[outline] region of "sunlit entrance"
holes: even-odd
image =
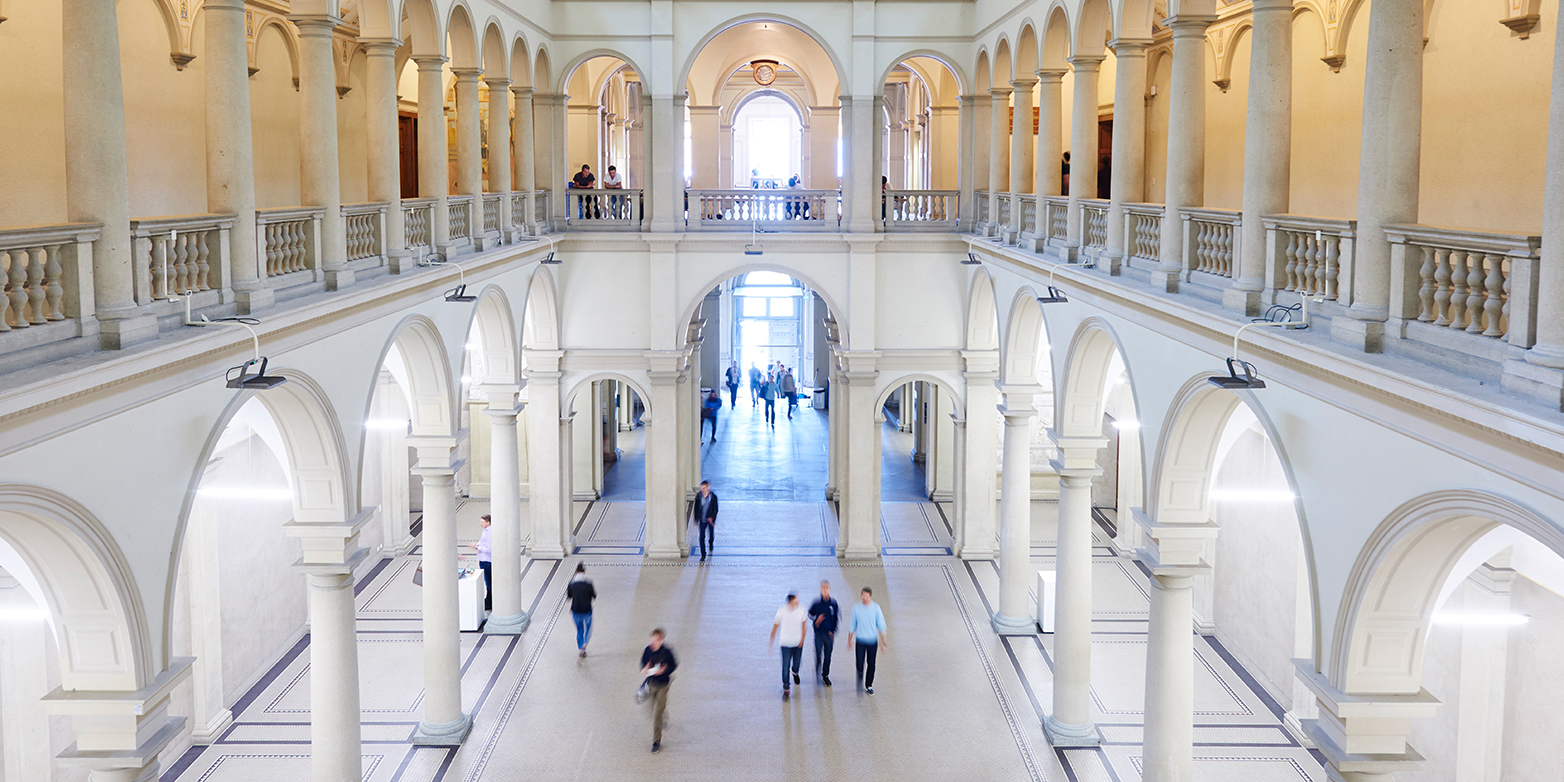
[[[736,323],[737,359],[742,367],[756,366],[763,371],[775,361],[790,367],[799,367],[803,314],[806,305],[805,290],[796,280],[778,272],[758,271],[747,273],[733,291],[738,312]]]

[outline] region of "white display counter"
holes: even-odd
[[[1054,633],[1055,609],[1056,575],[1055,571],[1041,570],[1036,573],[1035,584],[1036,605],[1034,615],[1041,633]]]
[[[478,631],[484,619],[485,586],[481,570],[474,569],[470,572],[461,572],[458,584],[458,605],[459,629],[465,632]]]

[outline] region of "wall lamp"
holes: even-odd
[[[466,293],[465,275],[461,265],[443,260],[428,260],[432,257],[441,257],[436,254],[432,253],[417,265],[427,267],[452,266],[458,270],[460,282],[458,286],[444,293],[444,301],[458,303],[468,303],[476,301],[477,297]]]
[[[1265,382],[1259,378],[1257,369],[1251,363],[1238,359],[1241,334],[1247,329],[1269,327],[1290,330],[1310,328],[1311,321],[1308,303],[1312,301],[1317,303],[1323,301],[1323,297],[1304,297],[1298,306],[1301,311],[1301,321],[1291,320],[1292,313],[1299,311],[1292,307],[1274,306],[1269,309],[1265,317],[1243,325],[1234,333],[1232,357],[1226,359],[1227,376],[1215,375],[1207,378],[1209,384],[1221,389],[1232,390],[1255,390],[1267,388]]]
[[[752,222],[752,238],[750,243],[745,245],[744,250],[744,254],[748,256],[758,256],[763,255],[763,250],[756,238],[759,232],[758,224],[758,220]]]
[[[1047,304],[1064,303],[1068,302],[1068,298],[1057,288],[1053,285],[1053,281],[1058,269],[1065,264],[1055,264],[1050,271],[1049,279],[1049,283],[1047,287],[1048,295],[1036,298],[1039,304]]]
[[[550,248],[548,252],[540,262],[546,265],[559,265],[563,262],[556,258],[554,250],[556,242],[552,237],[541,237],[549,242]]]
[[[191,295],[183,296],[186,311],[184,325],[195,327],[204,327],[212,325],[226,325],[244,327],[250,334],[254,351],[254,358],[238,366],[229,369],[225,374],[226,386],[231,389],[268,390],[287,383],[287,378],[280,376],[271,376],[266,374],[268,359],[260,354],[258,336],[253,326],[259,325],[259,320],[252,318],[234,317],[220,318],[214,321],[203,315],[197,321],[191,316]],[[249,372],[251,367],[258,367],[254,373]]]
[[[981,266],[982,262],[974,252],[969,251],[965,260],[960,261],[961,265],[976,265]]]

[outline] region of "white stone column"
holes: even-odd
[[[562,225],[568,210],[566,200],[564,156],[565,134],[563,128],[566,96],[557,94],[534,94],[534,145],[539,188],[549,191],[550,203],[549,226]]]
[[[1251,56],[1245,130],[1245,152],[1242,197],[1243,212],[1238,263],[1232,284],[1224,293],[1224,305],[1248,315],[1259,315],[1265,283],[1266,241],[1265,216],[1286,213],[1289,205],[1291,136],[1292,38],[1293,0],[1256,0],[1252,5]]]
[[[1369,352],[1381,352],[1389,306],[1391,250],[1384,226],[1418,221],[1423,71],[1423,3],[1419,0],[1381,0],[1371,6],[1368,34],[1355,254],[1349,271],[1344,263],[1340,276],[1351,295],[1347,316],[1331,319],[1332,339]]]
[[[320,225],[318,262],[328,290],[339,290],[352,284],[355,275],[347,268],[345,223],[341,213],[340,174],[336,104],[338,99],[334,61],[333,32],[342,19],[327,15],[289,15],[299,32],[299,81],[301,133],[301,199],[304,206],[322,208],[324,212]]]
[[[1008,228],[1012,234],[1014,241],[1018,241],[1022,230],[1029,227],[1024,224],[1020,195],[1035,191],[1035,178],[1034,154],[1036,146],[1031,129],[1032,122],[1033,90],[1040,80],[1033,74],[1025,74],[1011,81],[1015,120],[1012,127],[1009,174],[1012,208],[1011,222]]]
[[[1053,712],[1044,719],[1044,729],[1053,747],[1099,746],[1101,738],[1090,717],[1092,618],[1092,535],[1091,496],[1092,480],[1100,470],[1066,466],[1065,462],[1079,462],[1084,455],[1095,456],[1096,449],[1081,449],[1054,462],[1059,479],[1058,527],[1054,627]]]
[[[1151,273],[1153,284],[1170,292],[1177,292],[1184,271],[1182,209],[1202,205],[1204,189],[1206,28],[1215,20],[1214,16],[1178,15],[1163,22],[1173,30],[1173,50],[1169,91],[1169,111],[1166,165],[1166,195],[1160,235],[1161,267]]]
[[[565,555],[563,532],[570,509],[570,498],[563,493],[563,481],[569,465],[561,460],[561,405],[559,385],[561,374],[556,369],[559,357],[529,350],[527,354],[528,426],[530,496],[529,511],[532,527],[532,543],[527,554],[534,559],[562,559]]]
[[[1062,194],[1062,79],[1067,71],[1060,69],[1046,69],[1035,72],[1039,79],[1038,111],[1039,115],[1035,162],[1035,187],[1037,205],[1033,230],[1034,236],[1032,249],[1037,252],[1043,251],[1049,239],[1048,210],[1044,199]]]
[[[116,350],[157,336],[156,318],[138,310],[134,295],[135,267],[132,254],[124,105],[120,65],[119,36],[115,0],[82,0],[61,5],[63,40],[71,42],[63,52],[63,94],[67,216],[70,221],[101,223],[103,227],[93,250],[92,287],[102,348]]]
[[[534,156],[533,89],[513,86],[512,91],[515,102],[515,115],[514,162],[516,189],[524,194],[524,213],[522,221],[529,236],[540,233],[536,218],[536,199],[535,160]]]
[[[491,634],[519,634],[527,629],[531,619],[522,608],[521,577],[521,530],[520,469],[517,430],[517,419],[523,408],[516,399],[519,389],[513,387],[489,393],[487,414],[490,418],[491,476],[491,523],[492,553],[491,576],[493,583],[492,611],[485,625],[485,632]]]
[[[974,177],[975,153],[974,149],[976,114],[975,108],[976,96],[961,95],[957,97],[956,126],[957,159],[955,188],[958,192],[956,208],[959,221],[958,232],[971,232],[975,223]],[[951,151],[947,149],[930,154],[950,155]]]
[[[1115,81],[1110,202],[1106,222],[1106,241],[1105,254],[1110,270],[1117,272],[1127,254],[1127,240],[1124,204],[1144,201],[1146,60],[1145,51],[1151,40],[1118,38],[1111,42],[1115,55]]]
[[[472,206],[472,236],[477,237],[482,234],[482,128],[480,98],[480,83],[483,72],[481,68],[453,68],[452,72],[456,78],[455,88],[457,123],[457,190],[459,194],[475,196]]]
[[[1564,25],[1557,25],[1553,66],[1549,129],[1547,139],[1536,323],[1536,342],[1525,354],[1525,362],[1512,361],[1505,364],[1504,389],[1544,402],[1553,410],[1564,410]]]
[[[1009,123],[1010,117],[1009,97],[1012,90],[1007,86],[990,88],[989,189],[991,198],[989,215],[990,235],[1003,235],[1004,226],[1000,221],[1001,210],[1000,201],[1007,198],[1010,185],[1008,178]]]
[[[878,355],[871,352],[848,351],[843,353],[844,370],[841,374],[843,398],[848,414],[844,423],[841,440],[847,445],[842,466],[845,473],[840,486],[843,534],[838,549],[838,556],[850,559],[878,558],[880,551],[879,504],[880,486],[877,478],[879,463],[879,416],[875,406],[875,384],[879,372],[873,368]]]
[[[511,169],[511,138],[510,79],[503,76],[495,76],[486,79],[489,101],[489,141],[488,145],[489,161],[490,191],[502,195],[499,206],[500,242],[507,243],[514,241],[515,231],[513,227]]]
[[[1071,126],[1071,173],[1067,219],[1067,238],[1065,244],[1073,253],[1085,250],[1082,201],[1098,197],[1097,182],[1099,147],[1099,121],[1098,116],[1100,67],[1105,55],[1078,55],[1069,59],[1074,78],[1073,83]]]
[[[684,522],[682,511],[684,492],[680,480],[678,410],[681,404],[679,392],[677,359],[666,351],[657,351],[658,368],[649,371],[651,400],[647,400],[647,410],[644,415],[646,452],[645,463],[647,491],[646,556],[650,559],[678,560],[683,554],[678,543],[678,526]]]
[[[1004,403],[999,407],[1005,418],[1003,453],[1002,486],[1000,501],[1000,589],[998,610],[992,620],[993,629],[1000,635],[1030,635],[1035,633],[1035,624],[1029,603],[1031,521],[1030,516],[1030,450],[1036,412],[1032,398],[1042,389],[1032,386],[1004,386]]]
[[[361,39],[366,55],[366,138],[368,146],[368,196],[370,200],[388,204],[385,219],[385,250],[391,273],[401,273],[409,255],[406,245],[404,217],[401,205],[400,158],[400,139],[397,100],[396,51],[403,43],[396,39]]]
[[[961,491],[965,501],[963,535],[958,554],[963,560],[989,560],[995,558],[995,488],[998,472],[996,458],[999,446],[998,416],[994,412],[998,405],[998,390],[996,386],[998,363],[997,351],[965,351],[967,413]]]
[[[650,158],[651,176],[648,181],[651,218],[650,229],[655,232],[672,232],[683,231],[685,222],[684,205],[685,192],[683,170],[684,108],[685,94],[659,95],[652,97],[651,123],[652,151]]]
[[[447,140],[444,107],[443,68],[446,58],[438,55],[416,55],[412,58],[418,65],[418,115],[417,119],[419,192],[420,198],[433,198],[431,234],[435,252],[449,257],[450,241],[448,201],[449,191],[447,161]]]
[[[274,299],[257,261],[252,133],[248,81],[244,2],[240,0],[210,0],[202,5],[205,37],[205,122],[208,211],[215,214],[235,214],[222,281],[224,288],[232,288],[239,313],[248,314],[269,305]]]
[[[418,460],[413,472],[421,477],[423,486],[422,568],[423,576],[422,638],[424,653],[424,715],[413,737],[414,744],[449,746],[462,744],[471,726],[471,717],[462,711],[460,633],[458,620],[457,569],[458,564],[454,477],[463,464],[455,458],[456,440],[449,437],[409,437],[418,453]]]
[[[354,601],[352,564],[362,560],[367,551],[362,551],[343,566],[300,566],[307,574],[310,619],[311,745],[311,779],[333,782],[355,782],[363,777],[358,647]]]
[[[1192,575],[1152,575],[1146,662],[1142,782],[1180,782],[1193,779],[1193,695]]]

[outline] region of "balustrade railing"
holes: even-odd
[[[534,193],[534,222],[541,226],[547,226],[548,222],[550,201],[550,191],[546,190],[536,190]]]
[[[639,227],[643,213],[643,191],[639,189],[579,189],[573,188],[566,191],[567,203],[567,224],[574,226],[590,226],[595,230],[617,229],[633,230]]]
[[[1022,213],[1020,227],[1021,232],[1028,235],[1033,235],[1036,224],[1038,204],[1036,195],[1021,195]]]
[[[367,202],[355,204],[346,204],[341,207],[345,225],[347,260],[352,261],[373,258],[383,258],[385,254],[385,220],[388,204],[384,202]]]
[[[959,193],[954,191],[911,190],[893,190],[885,192],[886,215],[885,219],[887,230],[954,230],[958,221],[957,206]]]
[[[94,247],[101,230],[101,224],[72,223],[0,230],[0,298],[0,334],[93,314],[91,267]],[[0,348],[9,347],[13,337],[6,337]],[[77,335],[71,332],[55,335],[62,339]]]
[[[131,221],[132,255],[136,259],[133,282],[137,304],[190,294],[222,287],[222,263],[227,254],[229,235],[235,219],[232,215],[207,215],[181,216],[137,219]]]
[[[1182,209],[1185,261],[1187,270],[1231,279],[1237,260],[1237,238],[1241,220],[1241,212],[1229,210],[1205,209]]]
[[[991,210],[990,208],[991,200],[990,193],[986,191],[976,191],[975,194],[977,222],[985,224],[989,223]]]
[[[1048,239],[1060,241],[1066,240],[1068,235],[1068,198],[1061,196],[1045,196],[1044,199],[1047,212],[1045,216],[1048,230]]]
[[[324,212],[323,208],[308,207],[256,210],[258,251],[269,279],[318,268],[318,256],[319,228]]]
[[[498,233],[501,229],[501,202],[505,195],[500,193],[485,193],[482,198],[483,214],[483,233]]]
[[[433,209],[437,199],[421,198],[419,199],[402,199],[402,204],[404,219],[404,228],[407,244],[411,247],[432,247],[433,225]]]
[[[687,190],[688,221],[693,226],[705,229],[747,229],[751,223],[760,223],[774,230],[834,230],[840,222],[840,192],[835,190],[808,190],[804,189],[758,190],[735,189],[731,190]]]
[[[526,223],[526,193],[513,191],[508,195],[511,199],[511,224],[513,229],[523,229]]]
[[[1008,229],[1012,224],[1012,199],[1006,195],[1002,195],[998,200],[999,211],[996,221],[997,226],[1002,230]]]
[[[1149,269],[1160,264],[1161,226],[1165,207],[1159,204],[1135,203],[1125,203],[1125,213],[1126,249],[1131,266]]]
[[[1385,229],[1392,246],[1392,313],[1414,317],[1418,321],[1472,335],[1504,340],[1520,348],[1530,348],[1535,338],[1539,237],[1440,228],[1418,225],[1393,225]]]
[[[1107,214],[1109,201],[1103,199],[1082,200],[1082,209],[1083,249],[1099,252],[1106,250],[1107,234]]]
[[[1333,300],[1338,297],[1338,279],[1342,258],[1352,258],[1356,225],[1355,221],[1292,215],[1273,215],[1262,218],[1267,235],[1267,287],[1296,293],[1302,296],[1317,297]]]
[[[470,239],[472,235],[472,209],[474,196],[470,195],[448,196],[449,235],[453,241]]]

